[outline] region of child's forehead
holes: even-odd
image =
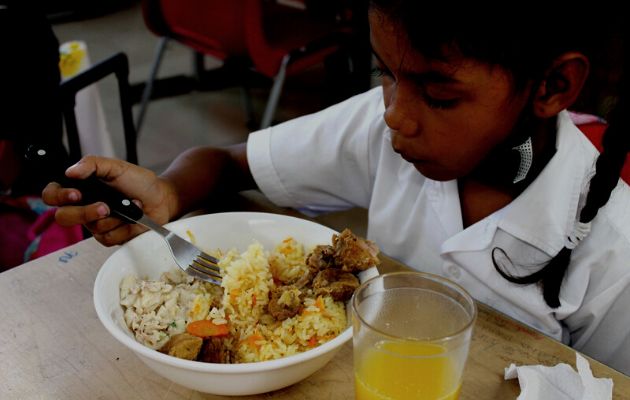
[[[418,77],[417,81],[427,81],[437,83],[454,84],[466,82],[466,76],[477,70],[488,71],[491,65],[475,59],[464,57],[460,53],[446,49],[439,57],[429,57],[412,47],[409,42],[404,36],[385,34],[376,29],[372,31],[371,40],[372,52],[378,63],[395,73]]]
[[[412,27],[408,18],[403,22],[400,15],[392,16],[378,9],[371,8],[369,13],[370,37],[373,47],[376,39],[392,53],[404,54],[407,59],[420,59],[445,68],[452,66],[456,68],[462,64],[468,62],[479,65],[511,67],[511,63],[502,63],[506,60],[516,60],[522,58],[521,54],[532,54],[531,43],[539,43],[533,39],[522,39],[531,36],[526,32],[509,33],[494,29],[489,26],[477,26],[469,20],[462,26],[457,25],[457,21],[444,24],[439,23],[445,21],[445,17],[419,16],[417,23],[414,18]]]
[[[435,65],[438,69],[443,68],[447,69],[459,65],[466,59],[459,50],[459,48],[452,43],[433,43],[433,50],[429,52],[414,47],[408,36],[399,23],[393,22],[388,18],[374,13],[370,13],[370,41],[373,48],[378,56],[390,58],[399,58],[402,60],[413,60],[414,63],[429,63]]]

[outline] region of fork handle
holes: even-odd
[[[55,174],[55,180],[65,187],[78,189],[82,194],[82,199],[80,204],[86,205],[101,201],[106,203],[113,214],[130,223],[135,223],[144,215],[142,210],[138,207],[126,196],[93,175],[85,179],[79,179],[69,178],[62,173],[59,175]],[[42,171],[57,171],[61,166],[67,162],[67,156],[58,148],[53,148],[43,143],[38,143],[27,146],[24,157],[35,169]]]
[[[81,204],[89,204],[101,201],[107,204],[111,212],[117,216],[130,223],[135,223],[144,215],[142,210],[132,202],[130,198],[124,195],[95,176],[92,175],[85,179],[76,179],[63,176],[60,183],[65,187],[72,187],[77,189],[81,192],[82,196]]]

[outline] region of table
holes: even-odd
[[[0,337],[0,399],[165,399],[221,399],[228,398],[195,392],[164,379],[145,366],[134,354],[116,341],[102,326],[94,310],[92,299],[93,282],[101,265],[116,249],[103,247],[93,239],[88,239],[0,274],[0,319],[3,331]],[[479,304],[479,315],[475,326],[469,361],[466,368],[460,399],[513,399],[519,394],[519,388],[517,380],[504,381],[502,372],[510,363],[554,365],[563,361],[575,367],[575,352],[570,348],[527,327],[486,306]],[[247,396],[242,399],[353,399],[352,348],[348,342],[327,366],[302,382],[285,389],[257,396]],[[589,358],[595,377],[608,377],[614,379],[614,399],[630,399],[630,378]],[[406,266],[384,256],[382,271],[401,270]]]

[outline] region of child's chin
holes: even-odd
[[[457,174],[452,171],[448,171],[425,163],[414,163],[414,167],[425,177],[437,181],[448,181],[459,178]]]

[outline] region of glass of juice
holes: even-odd
[[[473,299],[462,287],[440,276],[418,272],[397,272],[377,276],[363,283],[355,293],[352,300],[354,366],[356,399],[363,400],[406,399],[449,400],[458,398],[477,311]]]

